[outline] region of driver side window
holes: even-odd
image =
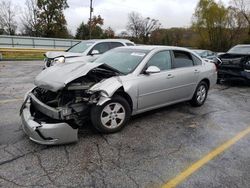
[[[148,60],[147,67],[151,66],[155,66],[159,68],[162,71],[171,69],[171,56],[170,51],[163,51],[159,52],[153,55],[149,61]]]
[[[93,50],[97,50],[100,54],[102,54],[109,50],[110,49],[109,44],[108,42],[101,42],[103,43],[99,43],[94,46],[90,52],[90,54],[91,54]]]

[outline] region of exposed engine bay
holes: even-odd
[[[63,89],[57,91],[53,91],[37,86],[39,87],[34,88],[30,94],[31,102],[31,110],[33,117],[35,117],[37,121],[41,122],[43,121],[50,122],[54,122],[67,121],[72,127],[76,127],[82,125],[83,121],[85,121],[88,116],[89,118],[89,110],[91,105],[96,105],[102,96],[108,98],[108,96],[105,91],[101,90],[94,91],[90,90],[94,85],[107,79],[111,77],[118,76],[119,74],[118,72],[104,65],[91,69],[86,75],[76,79],[66,85]]]

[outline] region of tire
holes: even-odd
[[[131,109],[127,101],[122,97],[118,95],[116,95],[109,101],[108,101],[101,106],[94,105],[91,109],[91,121],[96,130],[102,133],[114,133],[120,131],[126,124],[130,118],[131,114]]]
[[[198,84],[198,85],[194,94],[193,97],[190,102],[192,106],[197,107],[201,106],[205,103],[207,96],[208,90],[208,86],[206,82],[202,81]]]

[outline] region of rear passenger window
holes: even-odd
[[[174,57],[173,69],[174,68],[190,67],[194,66],[193,60],[191,54],[189,52],[181,51],[173,51]]]
[[[202,65],[202,60],[201,60],[197,57],[194,55],[192,55],[193,60],[195,65]]]
[[[147,67],[151,66],[155,66],[159,68],[162,72],[162,70],[167,70],[171,69],[171,56],[169,51],[162,51],[157,53],[148,61],[147,66]]]
[[[122,43],[118,42],[110,42],[110,47],[111,49],[119,47],[124,46]]]

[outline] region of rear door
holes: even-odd
[[[175,96],[175,100],[177,101],[182,100],[186,100],[191,98],[196,88],[199,77],[199,76],[201,69],[201,65],[197,65],[192,54],[186,51],[178,50],[174,50],[172,51],[173,63],[173,74],[175,78],[176,86],[175,91],[174,89]]]

